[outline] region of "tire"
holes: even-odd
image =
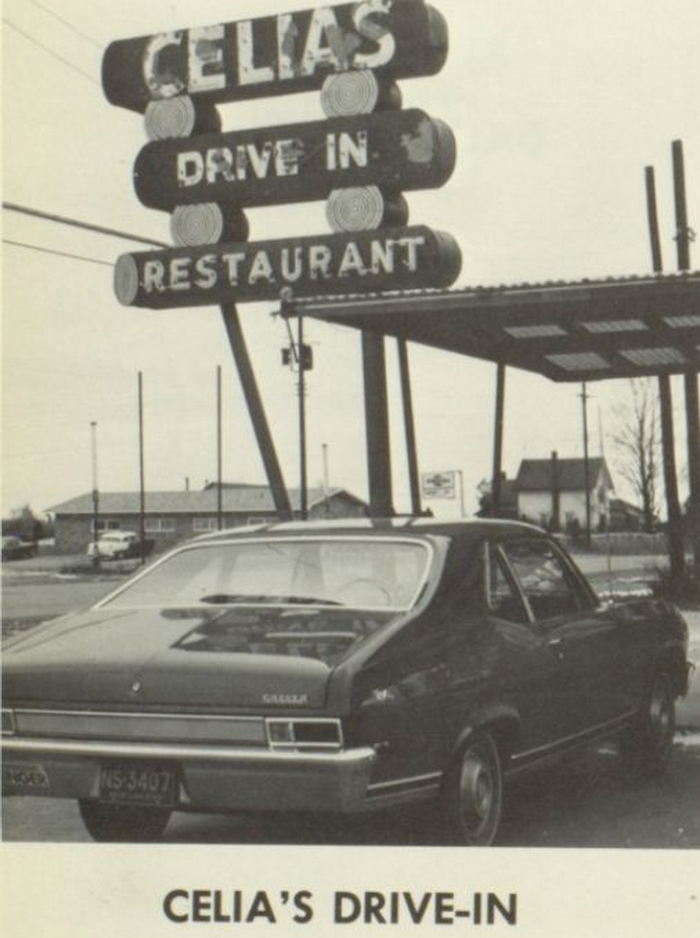
[[[489,846],[494,842],[500,825],[503,797],[503,774],[501,754],[492,736],[487,732],[478,732],[469,737],[449,773],[445,790],[445,815],[448,835],[451,843],[469,846]]]
[[[628,768],[635,774],[641,777],[653,777],[662,774],[669,762],[671,756],[675,731],[675,697],[670,676],[666,672],[660,671],[655,675],[641,711],[634,726],[620,739],[620,752]]]
[[[80,800],[79,805],[80,815],[87,830],[94,840],[100,842],[120,842],[141,843],[153,841],[163,833],[171,815],[171,811],[164,808],[149,808],[126,805],[106,804],[94,801]]]

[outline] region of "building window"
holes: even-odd
[[[146,518],[144,525],[144,531],[151,533],[171,533],[175,531],[175,520],[170,518]]]
[[[246,525],[255,525],[268,524],[275,521],[276,519],[269,516],[249,516],[246,521]]]
[[[98,532],[101,532],[109,530],[119,530],[121,527],[121,523],[116,520],[103,519],[105,520],[98,520],[96,528]],[[94,533],[95,527],[94,519],[90,527]]]
[[[218,530],[217,517],[200,517],[198,518],[193,518],[192,527],[194,532],[205,532]]]

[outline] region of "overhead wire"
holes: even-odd
[[[114,266],[113,262],[56,250],[10,239],[2,238],[3,243],[61,257],[69,258],[93,263],[111,267]]]
[[[29,0],[33,5],[52,16],[77,35],[86,40],[98,48],[102,48],[102,44],[76,27],[63,17],[50,8],[41,3],[36,0]]]
[[[27,40],[78,74],[79,74],[95,85],[99,86],[99,82],[94,77],[77,66],[38,40],[29,33],[19,27],[14,22],[3,16],[3,22],[22,36]]]
[[[149,245],[167,248],[171,246],[156,239],[147,238],[107,227],[94,224],[28,207],[13,202],[3,201],[1,205],[3,209],[74,227],[113,237],[121,238],[125,240],[140,242]]]

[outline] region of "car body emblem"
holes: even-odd
[[[139,680],[135,680],[132,684],[130,689],[132,694],[139,694],[142,688],[142,684]]]

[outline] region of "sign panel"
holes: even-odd
[[[140,151],[134,167],[134,185],[140,201],[148,207],[171,211],[177,205],[213,202],[247,207],[324,199],[336,188],[375,184],[394,192],[440,187],[454,170],[456,147],[450,127],[417,109],[411,109],[281,126],[151,142]]]
[[[193,249],[183,248],[125,254],[118,259],[114,273],[115,292],[122,305],[159,309],[234,302],[278,299],[281,287],[290,286],[296,297],[450,286],[455,281],[461,268],[461,255],[457,242],[449,235],[420,225],[403,228],[389,228],[355,234],[338,234],[257,242],[210,245]]]
[[[453,469],[448,471],[440,472],[425,473],[421,475],[422,487],[422,493],[425,498],[447,498],[452,499],[456,497],[456,473]]]
[[[102,78],[104,91],[110,103],[143,113],[149,102],[186,94],[209,104],[319,89],[327,75],[357,69],[368,69],[390,80],[436,74],[445,62],[448,44],[446,23],[440,13],[420,0],[369,0],[338,5],[115,41],[109,45],[103,57]]]

